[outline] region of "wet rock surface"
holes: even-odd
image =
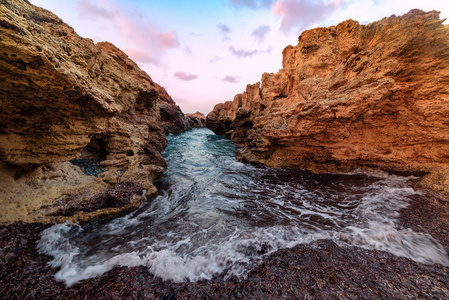
[[[73,165],[79,166],[84,174],[92,176],[96,176],[108,170],[106,169],[101,167],[100,164],[101,160],[99,159],[83,159],[79,158],[81,159],[75,159],[70,161]]]
[[[137,183],[132,182],[128,181],[119,181],[113,188],[107,189],[98,193],[94,196],[86,203],[77,204],[71,203],[65,203],[64,208],[59,210],[51,215],[56,216],[72,216],[81,211],[88,212],[92,212],[100,209],[109,208],[119,208],[129,204],[134,195],[141,195],[143,190],[141,186]],[[61,206],[61,203],[57,203],[57,206]]]
[[[60,282],[56,282],[53,276],[55,270],[48,265],[52,258],[37,254],[36,244],[39,239],[39,234],[47,225],[16,223],[12,225],[0,227],[0,293],[8,299],[35,299],[50,298],[54,299],[81,298],[109,299],[113,298],[148,299],[326,299],[447,299],[449,295],[449,268],[438,264],[428,265],[419,263],[384,252],[351,247],[339,246],[328,240],[324,240],[277,251],[266,258],[261,265],[250,271],[246,279],[239,280],[234,277],[226,279],[219,275],[209,281],[204,280],[194,283],[176,283],[165,281],[150,274],[146,267],[127,268],[117,267],[100,277],[85,280],[69,288]],[[409,207],[401,211],[401,219],[404,225],[415,227],[418,231],[431,233],[449,251],[449,234],[447,212],[449,205],[448,199],[431,196],[419,201],[413,200]]]

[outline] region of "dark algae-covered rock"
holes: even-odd
[[[86,203],[82,203],[77,205],[70,203],[63,209],[58,211],[53,214],[55,216],[72,216],[81,211],[86,212],[91,212],[106,208],[118,208],[123,207],[129,204],[135,195],[142,195],[143,190],[141,186],[137,183],[128,181],[120,181],[111,188],[100,192],[95,195]]]
[[[283,70],[276,74],[264,74],[261,84],[248,85],[244,93],[218,106],[206,118],[202,113],[184,114],[164,88],[156,83],[122,51],[108,42],[95,43],[76,34],[73,29],[52,13],[23,0],[1,0],[0,11],[0,295],[6,299],[434,299],[449,299],[449,203],[447,195],[447,112],[448,26],[443,26],[438,13],[415,10],[401,17],[393,16],[365,26],[350,20],[336,26],[305,31],[296,45],[284,49]],[[248,162],[277,167],[296,167],[319,171],[351,170],[360,167],[424,174],[431,172],[423,179],[360,171],[349,174],[316,174],[295,169],[273,169],[242,164],[234,159],[236,148],[230,141],[202,128],[174,135],[204,125],[238,144],[238,157]],[[429,80],[430,70],[438,80]],[[417,57],[427,63],[416,65]]]

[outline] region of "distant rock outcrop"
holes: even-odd
[[[22,0],[3,0],[0,6],[0,204],[0,223],[18,220],[47,222],[57,220],[49,216],[62,207],[73,205],[78,207],[101,191],[110,188],[119,181],[134,182],[151,194],[157,193],[153,182],[159,179],[167,166],[160,153],[166,147],[166,139],[161,124],[160,112],[164,113],[164,102],[174,106],[174,102],[163,88],[158,85],[124,53],[110,43],[95,43],[77,35],[73,29],[52,13]],[[102,173],[96,177],[83,174],[80,168],[70,163],[74,159],[86,162],[95,172]],[[142,202],[143,197],[136,195],[131,202],[136,207]],[[91,213],[80,218],[86,220],[95,216]],[[120,208],[114,208],[113,213],[120,213]]]
[[[157,105],[160,109],[161,121],[162,128],[163,128],[166,135],[172,133],[181,133],[187,130],[194,128],[206,127],[206,116],[199,112],[192,114],[184,114],[180,108],[167,93],[164,88],[160,87],[161,91],[160,94],[161,96],[158,100]]]
[[[161,125],[166,135],[170,133],[181,133],[189,129],[190,129],[188,121],[185,116],[181,109],[163,87],[157,85],[160,97],[157,102],[157,106],[159,107],[161,118]]]
[[[195,112],[197,113],[189,114],[190,113],[185,114],[185,116],[189,125],[189,127],[194,128],[201,128],[206,127],[206,116],[200,112]]]
[[[434,189],[448,192],[449,164],[449,25],[444,26],[437,11],[426,12],[413,10],[402,16],[394,16],[366,25],[350,20],[328,28],[317,28],[303,32],[298,40],[298,45],[286,47],[283,52],[283,68],[276,74],[263,74],[261,83],[249,85],[243,94],[236,95],[233,101],[217,105],[207,117],[207,126],[218,134],[224,134],[242,147],[236,156],[244,161],[275,167],[295,167],[318,171],[347,171],[362,167],[414,173],[433,172],[423,181]]]

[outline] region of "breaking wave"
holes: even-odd
[[[54,277],[70,286],[81,280],[101,275],[116,266],[146,266],[151,273],[164,279],[179,282],[209,279],[218,274],[222,274],[226,277],[233,275],[244,277],[248,270],[259,263],[265,257],[276,250],[323,239],[330,239],[343,246],[354,246],[385,251],[423,263],[449,265],[449,259],[445,249],[429,235],[398,227],[397,222],[399,211],[407,206],[412,197],[421,196],[411,186],[412,177],[391,176],[382,173],[372,174],[359,173],[349,174],[314,174],[298,170],[262,168],[243,164],[234,160],[235,148],[232,142],[214,134],[209,129],[197,129],[178,135],[168,135],[169,144],[164,154],[169,167],[158,187],[160,195],[147,201],[139,210],[107,223],[93,223],[81,226],[77,224],[66,223],[53,226],[44,231],[38,246],[40,252],[53,256],[52,266],[58,269]]]

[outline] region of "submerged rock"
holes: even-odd
[[[159,179],[167,166],[160,152],[167,146],[158,105],[171,98],[163,88],[157,84],[123,52],[108,42],[94,44],[92,40],[79,37],[73,29],[51,12],[32,5],[27,1],[5,0],[0,7],[0,138],[0,204],[3,208],[0,217],[0,223],[19,220],[49,222],[48,216],[58,209],[52,205],[57,201],[78,203],[87,202],[99,192],[113,186],[120,179],[137,183],[152,196],[156,191],[153,182]],[[74,159],[93,159],[99,161],[98,176],[89,176],[83,173],[80,168],[67,162]]]
[[[402,16],[394,16],[366,25],[350,20],[328,28],[317,28],[303,32],[298,39],[298,45],[286,47],[283,52],[283,68],[276,74],[263,73],[261,83],[248,85],[244,93],[236,95],[233,101],[217,104],[214,109],[207,117],[207,127],[218,134],[225,135],[241,147],[237,154],[238,158],[248,162],[275,167],[295,167],[318,171],[346,171],[358,168],[378,168],[391,171],[423,174],[439,170],[439,176],[434,176],[422,183],[445,192],[444,182],[448,182],[449,150],[449,46],[449,25],[445,26],[436,11],[426,12],[419,10],[413,10]]]

